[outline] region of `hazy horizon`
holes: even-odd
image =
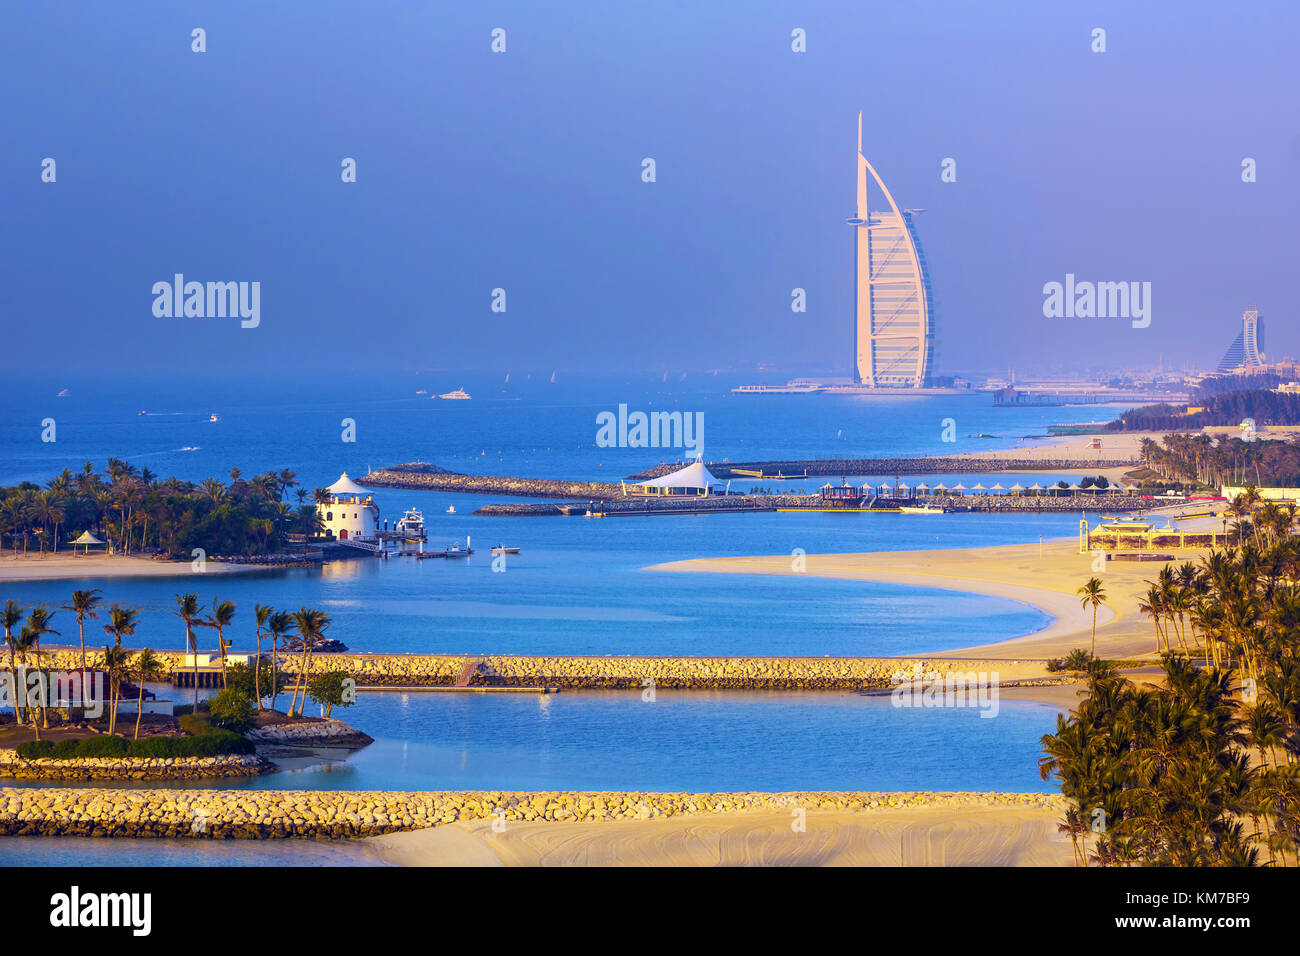
[[[0,368],[10,379],[119,371],[137,376],[375,375],[444,368],[472,373],[524,369],[612,375],[768,365],[785,374],[849,375],[852,343],[852,209],[856,113],[864,111],[864,151],[902,207],[914,208],[936,298],[936,373],[1082,374],[1088,368],[1214,366],[1238,330],[1242,309],[1256,304],[1266,323],[1269,358],[1300,354],[1286,289],[1300,202],[1290,173],[1300,158],[1293,45],[1300,11],[1282,3],[1185,3],[1176,16],[1107,2],[1075,10],[1024,3],[920,3],[900,9],[817,2],[797,11],[766,1],[731,10],[682,4],[567,4],[561,14],[515,2],[476,7],[384,4],[384,18],[294,2],[259,11],[144,3],[123,10],[59,2],[4,12],[0,64],[10,96],[3,164],[7,198],[8,336]],[[1152,283],[1152,324],[1139,329],[1123,319],[1045,319],[1042,286],[1071,273],[1081,280]],[[179,273],[191,280],[260,282],[260,325],[242,329],[237,318],[156,318],[152,286]],[[790,311],[793,288],[806,289],[807,313]],[[340,181],[343,158],[356,159],[357,182]],[[491,52],[493,29],[506,30],[506,53]],[[494,288],[506,289],[507,312],[491,311]],[[42,182],[43,158],[56,159],[57,181]],[[943,159],[956,160],[956,182],[940,181]],[[1245,157],[1256,161],[1258,182],[1241,181]],[[792,52],[792,30],[805,30],[807,53]],[[206,52],[191,51],[193,28],[205,29]],[[643,158],[655,159],[656,182],[642,182]],[[1106,52],[1092,52],[1094,28],[1105,29]]]

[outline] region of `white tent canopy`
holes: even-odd
[[[74,545],[99,545],[105,543],[87,530],[82,533],[78,538],[70,543]]]
[[[712,475],[701,461],[697,461],[679,470],[652,480],[640,483],[644,487],[651,487],[665,489],[706,489],[717,483],[717,479]]]
[[[338,480],[326,489],[334,496],[353,495],[364,496],[370,493],[366,490],[352,481],[345,471]]]

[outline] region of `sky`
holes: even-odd
[[[1213,367],[1239,328],[1243,307],[1259,306],[1270,356],[1300,355],[1293,294],[1300,173],[1300,5],[1289,3],[652,2],[94,3],[52,1],[0,10],[0,195],[4,330],[0,373],[12,377],[49,364],[88,374],[385,373],[426,369],[614,371],[744,369],[761,362],[797,373],[851,373],[854,155],[857,111],[864,112],[864,151],[902,207],[925,209],[916,219],[936,294],[936,374],[1061,373],[1128,366]],[[1123,318],[1045,318],[1043,286],[1070,273],[1081,280],[1151,282],[1151,324],[1139,329]],[[260,320],[155,316],[153,286],[179,272],[188,280],[260,282]],[[791,311],[793,289],[806,289],[807,312]],[[356,160],[356,182],[341,181],[343,159]],[[1242,182],[1243,159],[1255,160],[1256,182]],[[955,160],[956,181],[941,181],[943,160]],[[206,52],[192,50],[194,28],[205,30]],[[493,289],[505,289],[505,312],[493,311]],[[493,30],[504,30],[505,52],[492,52]],[[792,51],[793,31],[804,30],[806,52]],[[42,181],[44,159],[54,159],[55,182]],[[655,182],[643,182],[644,159],[654,159]]]

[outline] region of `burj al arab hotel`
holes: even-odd
[[[932,297],[926,262],[914,229],[913,210],[900,210],[890,192],[862,153],[862,117],[859,113],[856,182],[856,217],[846,220],[855,227],[855,381],[866,388],[925,388],[930,384],[933,343]],[[881,199],[869,207],[868,196],[868,172]]]

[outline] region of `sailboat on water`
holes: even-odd
[[[556,372],[553,370],[552,374],[549,380],[551,384],[552,383],[555,383],[556,379]]]

